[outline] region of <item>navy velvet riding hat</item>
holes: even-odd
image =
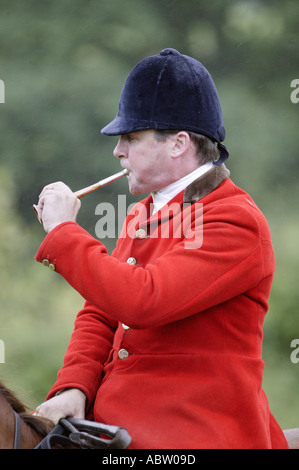
[[[211,76],[205,67],[194,58],[181,54],[176,49],[164,49],[159,54],[145,58],[135,66],[128,76],[121,94],[118,111],[115,119],[102,129],[101,133],[107,135],[119,135],[146,129],[169,130],[173,129],[191,131],[205,135],[218,144],[220,152],[220,159],[214,163],[219,165],[227,159],[229,154],[225,146],[221,143],[225,137],[225,133],[220,102],[216,88]]]

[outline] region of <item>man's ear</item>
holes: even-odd
[[[190,143],[190,137],[188,133],[184,131],[180,131],[172,137],[174,137],[172,144],[173,142],[172,151],[172,156],[173,158],[177,158],[184,154],[189,147]]]

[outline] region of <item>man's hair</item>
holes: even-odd
[[[209,138],[201,134],[189,131],[184,131],[189,134],[191,140],[195,145],[197,151],[197,155],[199,158],[199,163],[204,164],[209,162],[213,162],[217,161],[220,155],[220,152],[217,146],[217,143],[214,142]],[[161,142],[165,142],[168,136],[176,134],[181,130],[154,130],[156,140]]]

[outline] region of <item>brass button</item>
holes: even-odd
[[[54,270],[56,269],[54,264],[50,263],[49,266],[49,267],[52,271],[56,271]]]
[[[138,229],[135,233],[135,237],[139,239],[143,239],[147,237],[146,231],[143,229]]]
[[[134,257],[130,257],[127,259],[127,263],[133,265],[135,265],[137,262],[135,258]]]
[[[120,349],[118,353],[118,357],[123,360],[124,359],[128,358],[129,354],[129,352],[125,349]]]
[[[128,325],[122,324],[123,329],[125,330],[129,330],[130,328]]]
[[[43,265],[47,267],[49,267],[49,263],[50,264],[48,259],[43,259],[42,262]]]

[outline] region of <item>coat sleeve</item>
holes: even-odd
[[[184,240],[177,242],[171,250],[166,250],[153,264],[149,263],[144,266],[130,265],[108,254],[104,245],[75,223],[65,223],[58,226],[47,235],[36,256],[37,261],[48,260],[55,265],[56,269],[88,302],[115,319],[135,329],[154,327],[184,318],[226,301],[256,286],[262,278],[273,274],[273,262],[272,245],[261,223],[253,212],[245,207],[232,204],[220,207],[212,207],[204,217],[202,247],[195,249],[186,249]]]
[[[118,322],[107,315],[89,302],[85,302],[84,308],[79,312],[75,321],[74,329],[66,353],[64,357],[63,366],[58,373],[57,380],[48,394],[47,399],[51,398],[59,391],[66,388],[78,388],[84,392],[87,397],[88,405],[92,405],[101,380],[102,370],[109,356]]]

